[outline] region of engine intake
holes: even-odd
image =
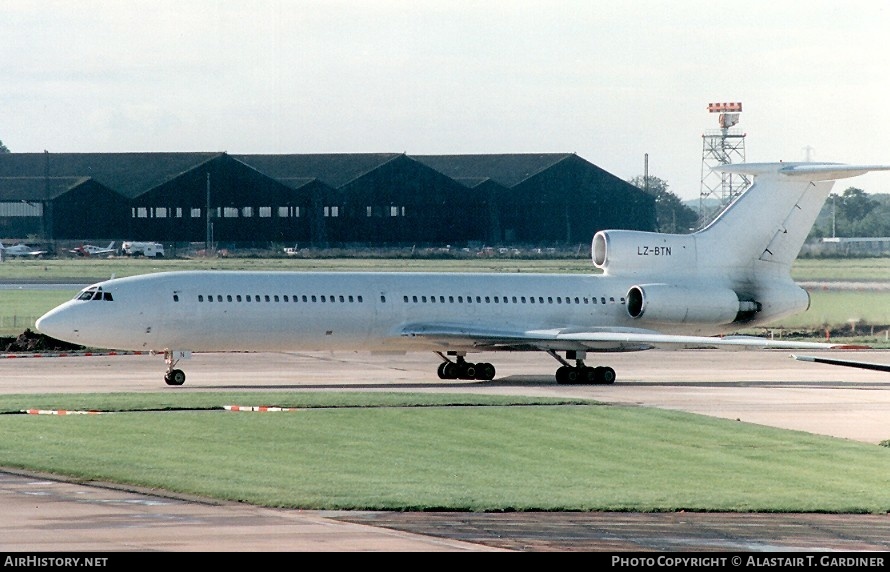
[[[718,287],[701,288],[658,283],[631,286],[626,296],[626,309],[631,318],[659,323],[706,324],[727,324],[739,321],[747,321],[762,308],[758,302],[749,300],[742,300],[733,289]]]
[[[592,240],[591,251],[593,265],[611,275],[630,275],[643,272],[680,273],[687,272],[695,268],[696,248],[694,235],[680,235],[664,234],[640,231],[616,230],[598,231]]]

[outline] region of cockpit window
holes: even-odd
[[[113,298],[110,292],[103,292],[101,287],[89,287],[80,292],[76,297],[77,300],[98,300],[113,301]]]

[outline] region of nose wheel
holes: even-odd
[[[165,361],[167,368],[164,376],[164,380],[167,385],[174,386],[179,386],[183,385],[186,379],[185,371],[175,368],[179,361],[179,359],[174,359],[173,352],[169,350],[165,350]]]

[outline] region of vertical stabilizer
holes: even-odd
[[[765,263],[789,271],[800,251],[836,180],[860,175],[877,170],[890,170],[890,166],[864,166],[818,163],[750,163],[722,166],[717,169],[723,172],[745,174],[753,177],[753,184],[704,229],[695,233],[700,263],[706,266],[731,267],[748,267],[752,264]]]

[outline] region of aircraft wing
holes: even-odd
[[[605,352],[622,352],[655,349],[682,349],[709,348],[742,350],[747,349],[810,349],[815,350],[838,349],[854,349],[854,346],[814,342],[787,341],[753,336],[696,336],[663,334],[655,331],[642,329],[605,329],[582,330],[569,328],[528,330],[492,329],[451,324],[411,324],[402,329],[401,336],[417,338],[449,348],[482,351],[513,350],[567,350]],[[859,350],[864,346],[855,346]]]
[[[886,364],[880,364],[849,360],[843,360],[826,358],[811,356],[804,356],[792,355],[793,358],[800,361],[804,361],[834,365],[873,370],[886,372],[890,372],[890,365]]]

